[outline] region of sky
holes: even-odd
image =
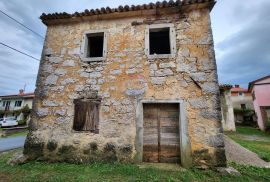
[[[217,3],[211,13],[212,26],[215,45],[216,57],[219,79],[219,83],[234,84],[239,84],[243,87],[247,87],[249,82],[270,74],[270,10],[270,0],[217,0]],[[117,7],[120,5],[142,4],[156,1],[154,0],[100,0],[96,1],[84,0],[65,0],[64,4],[62,0],[23,0],[5,0],[0,0],[0,10],[6,13],[45,37],[46,30],[46,26],[42,24],[39,17],[42,13],[67,12],[71,13],[83,11],[86,9],[94,9],[102,7]],[[39,62],[0,45],[0,95],[11,94],[17,94],[18,90],[25,87],[25,92],[30,92],[34,91]],[[41,37],[37,36],[0,13],[0,42],[4,43],[24,52],[40,60],[44,40]]]

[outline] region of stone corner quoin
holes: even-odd
[[[146,104],[153,103],[179,103],[180,108],[179,115],[179,143],[181,155],[179,163],[185,166],[226,166],[220,106],[218,82],[210,19],[210,9],[206,2],[204,6],[193,6],[176,11],[176,7],[166,7],[170,11],[160,10],[160,16],[156,13],[143,13],[125,12],[128,16],[121,18],[112,13],[109,18],[102,14],[101,19],[88,17],[78,19],[48,20],[46,24],[48,28],[37,80],[30,132],[25,143],[24,154],[33,160],[38,159],[52,161],[62,161],[79,163],[90,162],[96,160],[115,160],[123,162],[142,162],[144,153],[143,144],[148,141],[143,130],[145,126],[143,109]],[[174,56],[165,57],[149,58],[145,51],[146,40],[147,38],[145,32],[149,24],[169,24],[174,27],[175,37],[171,37],[175,43],[176,49]],[[77,131],[73,129],[75,114],[75,100],[98,99],[99,107],[98,115],[99,121],[98,126],[98,132]],[[85,31],[106,30],[106,57],[99,60],[87,61],[82,60]]]

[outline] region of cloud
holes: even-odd
[[[40,21],[39,17],[43,12],[47,13],[60,12],[67,12],[72,13],[76,11],[83,11],[86,9],[92,9],[109,6],[112,7],[118,7],[119,5],[128,4],[130,5],[134,3],[139,4],[148,3],[152,0],[136,0],[135,2],[131,0],[116,0],[112,1],[104,0],[95,1],[83,0],[79,1],[75,0],[69,0],[64,2],[61,0],[29,0],[23,3],[21,0],[14,0],[10,1],[0,1],[0,9],[29,27],[43,36],[45,36],[46,26]],[[25,56],[8,49],[1,45],[0,46],[0,63],[1,67],[0,78],[0,95],[15,93],[27,83],[27,87],[26,91],[33,91],[35,88],[35,82],[38,70],[39,63],[37,61]],[[12,21],[7,17],[0,13],[0,41],[29,54],[36,58],[40,58],[43,44],[43,40],[26,29]]]
[[[270,14],[268,10],[270,7],[270,3],[265,0],[246,0],[245,2],[232,0],[222,0],[217,3],[212,13],[214,38],[216,43],[216,49],[218,69],[220,82],[227,83],[235,83],[246,84],[251,81],[269,73],[270,56],[268,52],[269,48],[269,36],[266,35],[270,30]],[[11,0],[9,1],[0,1],[0,9],[4,11],[40,34],[45,37],[46,27],[40,20],[39,17],[42,13],[65,12],[72,13],[76,11],[83,11],[86,9],[94,9],[102,7],[117,7],[121,5],[143,4],[155,1],[151,0],[101,0],[97,1],[83,0],[68,0],[64,2],[61,0],[28,0],[22,3],[22,0]],[[39,64],[37,61],[8,49],[0,45],[0,95],[6,94],[15,93],[27,83],[27,91],[33,91],[35,87],[35,82]],[[0,13],[0,41],[12,46],[37,58],[40,58],[43,44],[43,40],[26,29],[22,27]]]
[[[237,21],[241,24],[241,28],[237,32],[232,34],[216,45],[217,59],[218,71],[219,75],[219,79],[221,83],[241,84],[243,86],[247,87],[248,83],[259,78],[270,74],[270,43],[269,45],[270,39],[269,33],[270,31],[270,10],[270,2],[265,1],[264,3],[260,3],[252,6],[253,7],[241,7],[237,6],[239,9],[232,14],[237,20],[233,19],[233,24]],[[240,17],[236,16],[240,13]],[[245,21],[244,23],[241,21]]]

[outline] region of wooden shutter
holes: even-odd
[[[90,131],[94,133],[98,133],[99,131],[98,126],[99,128],[99,113],[100,101],[92,100],[75,100],[75,112],[73,129],[76,131]]]

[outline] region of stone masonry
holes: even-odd
[[[115,160],[123,162],[136,162],[135,157],[137,152],[135,147],[136,133],[136,107],[138,102],[143,99],[158,100],[169,100],[182,99],[186,104],[186,119],[188,123],[188,129],[187,133],[190,140],[193,166],[222,166],[226,165],[220,107],[219,90],[211,26],[209,13],[214,1],[210,0],[192,5],[177,5],[159,8],[160,13],[152,13],[148,10],[136,10],[110,14],[110,19],[104,15],[91,15],[101,17],[94,19],[84,19],[80,17],[65,18],[56,20],[52,19],[41,19],[48,27],[37,80],[30,132],[25,143],[24,154],[32,160],[64,161],[78,163],[90,162],[96,160]],[[166,24],[167,22],[174,25],[176,36],[176,56],[167,58],[148,59],[145,50],[145,34],[146,26],[150,24]],[[72,128],[74,116],[74,99],[87,98],[97,97],[101,98],[101,103],[99,129],[99,134],[87,132],[75,132]],[[84,62],[81,58],[81,50],[83,34],[89,30],[107,30],[107,55],[105,60],[89,62]],[[123,17],[118,17],[122,13]],[[139,11],[144,13],[135,13]]]

